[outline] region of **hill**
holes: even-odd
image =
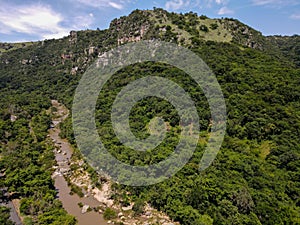
[[[158,115],[165,119],[169,127],[169,132],[163,144],[148,152],[135,152],[123,146],[114,134],[110,121],[111,107],[119,91],[130,82],[147,75],[155,75],[171,79],[187,91],[195,102],[200,119],[201,134],[199,143],[193,157],[186,166],[170,179],[156,185],[137,188],[114,184],[112,199],[125,205],[129,202],[147,202],[157,209],[166,213],[174,220],[186,225],[215,224],[300,224],[299,212],[300,208],[300,139],[300,79],[298,37],[264,37],[261,33],[234,19],[210,19],[205,16],[199,16],[194,13],[180,14],[170,13],[161,9],[153,10],[136,10],[129,15],[113,20],[107,30],[72,31],[69,36],[61,39],[36,42],[29,45],[3,52],[0,57],[0,80],[1,96],[0,115],[1,171],[5,172],[5,179],[0,181],[0,186],[7,187],[10,192],[21,198],[21,211],[37,224],[58,224],[62,221],[74,222],[61,208],[55,197],[55,192],[49,171],[53,164],[53,153],[46,140],[50,119],[46,112],[51,106],[51,99],[57,99],[71,109],[74,93],[80,79],[90,65],[103,53],[122,44],[144,40],[158,40],[175,43],[189,49],[202,58],[215,74],[224,94],[228,114],[226,136],[221,149],[215,161],[206,171],[198,172],[198,166],[210,133],[211,116],[208,107],[208,103],[202,91],[191,78],[181,70],[165,64],[149,62],[132,65],[117,72],[105,86],[99,96],[96,109],[96,121],[98,132],[105,145],[116,158],[128,164],[140,166],[159,162],[170,155],[177,143],[180,130],[177,111],[167,102],[156,98],[148,98],[139,102],[131,111],[130,122],[133,133],[141,139],[149,137],[148,124],[153,117]],[[67,137],[76,149],[70,116],[61,127],[63,137]],[[36,131],[38,142],[35,141],[30,132],[31,125]],[[35,184],[39,184],[38,190]]]
[[[299,35],[296,35],[292,36],[271,36],[267,37],[268,42],[269,41],[275,46],[280,49],[285,56],[289,58],[298,66],[300,66],[300,57],[299,59],[300,51],[300,37]]]

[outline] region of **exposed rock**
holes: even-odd
[[[62,54],[61,57],[63,60],[70,59],[74,56],[71,54]]]
[[[24,65],[32,63],[32,60],[30,59],[23,59],[21,62],[22,65]]]
[[[97,48],[93,46],[91,46],[90,48],[89,46],[88,54],[91,55],[97,52]]]
[[[87,212],[90,207],[89,205],[84,205],[82,208],[81,213],[83,214],[87,213]]]
[[[102,190],[100,190],[97,188],[96,188],[92,190],[94,196],[99,202],[104,204],[108,207],[111,207],[113,204],[114,203],[112,199],[110,199],[110,188],[109,183],[104,183],[102,186]]]
[[[149,217],[153,214],[149,211],[147,211],[145,214],[145,216]]]
[[[133,204],[129,205],[131,206],[126,207],[122,207],[122,209],[123,211],[127,211],[132,210],[133,206]]]
[[[136,42],[142,40],[150,28],[150,24],[149,17],[148,13],[145,11],[141,11],[137,10],[130,15],[131,16],[126,17],[122,17],[118,19],[113,20],[109,28],[118,34],[118,39],[117,41],[119,45],[122,44],[130,42]]]
[[[11,122],[15,122],[17,120],[17,116],[13,115],[12,114],[10,118]]]
[[[75,31],[71,31],[69,36],[69,40],[70,44],[73,44],[77,42],[77,32]]]
[[[73,67],[71,70],[71,75],[76,75],[79,68],[76,66],[77,67]]]

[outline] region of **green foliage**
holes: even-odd
[[[49,127],[50,127],[51,121],[50,115],[46,115],[48,114],[44,111],[38,115],[32,117],[32,122],[31,124],[33,128],[32,127],[35,136],[38,142],[40,142],[44,140],[46,135],[47,135]]]
[[[141,199],[137,199],[134,204],[132,210],[134,211],[134,215],[141,215],[144,211],[144,206],[145,204],[143,200]]]
[[[25,225],[34,225],[33,221],[31,217],[25,217],[23,222],[24,222]]]
[[[213,225],[213,219],[209,216],[205,214],[206,215],[201,215],[199,219],[196,223],[200,225]]]
[[[115,219],[117,217],[117,213],[112,209],[108,207],[109,208],[106,208],[103,214],[104,219],[108,220]]]
[[[217,23],[214,23],[210,25],[210,28],[213,30],[215,30],[219,27]]]
[[[84,194],[81,188],[78,186],[74,184],[69,184],[71,188],[71,193],[69,194],[74,194],[74,193],[78,195],[80,198],[84,197]]]
[[[208,32],[209,30],[209,28],[205,25],[201,25],[199,29],[204,32]]]
[[[0,206],[0,224],[11,225],[15,224],[11,221],[10,221],[9,217],[10,219],[10,209],[2,206]]]
[[[278,47],[282,53],[284,55],[294,62],[299,68],[300,64],[300,36],[298,35],[294,35],[292,36],[271,36],[267,37],[270,42],[274,45]]]
[[[25,224],[76,224],[75,217],[67,215],[66,211],[62,209],[62,205],[56,198],[57,194],[51,176],[52,172],[52,168],[55,162],[52,145],[45,141],[47,136],[50,123],[50,118],[46,111],[50,105],[50,101],[46,97],[35,92],[30,93],[19,91],[14,92],[4,88],[1,96],[11,93],[1,102],[2,106],[0,110],[0,134],[2,131],[1,140],[1,155],[0,170],[6,174],[3,181],[1,177],[0,187],[8,187],[8,192],[21,199],[20,206],[20,212],[24,215],[26,215]],[[15,116],[16,120],[11,120],[11,115]],[[0,217],[5,219],[5,215]],[[10,224],[8,222],[2,224]]]

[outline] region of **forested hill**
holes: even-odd
[[[292,36],[271,36],[267,37],[268,41],[269,41],[275,46],[279,48],[285,56],[289,58],[299,67],[300,65],[300,36],[298,35],[294,35]]]
[[[7,187],[8,191],[21,199],[21,212],[36,224],[62,224],[61,221],[70,221],[64,224],[74,224],[74,219],[65,214],[56,198],[50,171],[53,164],[53,153],[45,140],[50,123],[50,119],[46,112],[51,105],[50,99],[57,99],[71,109],[74,92],[82,75],[98,56],[115,47],[129,42],[153,39],[176,43],[190,49],[202,58],[215,74],[224,94],[227,108],[227,133],[221,149],[214,163],[205,171],[199,172],[198,167],[210,130],[210,114],[207,101],[201,89],[182,71],[165,64],[149,62],[126,67],[115,74],[100,94],[97,105],[96,120],[98,132],[107,148],[121,161],[134,165],[152,164],[160,161],[170,155],[178,141],[179,130],[177,113],[171,105],[156,98],[149,98],[138,103],[132,111],[130,122],[134,135],[144,139],[149,135],[148,124],[153,117],[158,115],[164,118],[170,128],[165,141],[155,149],[144,153],[132,151],[122,146],[115,136],[109,120],[111,107],[118,92],[131,81],[150,74],[165,77],[174,81],[187,91],[195,102],[200,117],[201,137],[193,157],[187,165],[173,177],[166,181],[149,187],[135,188],[115,184],[113,198],[126,206],[131,201],[150,203],[153,207],[165,212],[174,220],[186,225],[215,224],[300,224],[300,98],[299,37],[264,37],[261,33],[234,19],[212,19],[192,13],[182,14],[169,13],[161,9],[145,10],[137,10],[126,16],[113,20],[108,30],[72,31],[68,37],[56,40],[48,40],[21,45],[3,44],[0,57],[0,163],[0,170],[5,176],[0,182],[0,187]],[[70,117],[62,126],[62,134],[75,145]],[[33,128],[36,138],[31,137]]]

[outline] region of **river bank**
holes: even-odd
[[[101,186],[97,186],[92,180],[91,176],[87,171],[88,166],[82,159],[71,156],[74,152],[72,147],[68,140],[60,138],[60,132],[59,124],[67,118],[69,113],[67,108],[55,100],[52,100],[52,105],[54,109],[52,113],[53,118],[52,122],[53,124],[48,136],[53,142],[55,146],[55,150],[54,151],[57,164],[54,169],[55,171],[52,176],[55,181],[55,186],[58,191],[58,196],[67,212],[70,214],[75,216],[79,225],[104,225],[108,224],[131,225],[148,225],[152,224],[159,225],[179,225],[179,223],[172,222],[170,218],[165,214],[154,209],[150,205],[146,204],[141,215],[136,215],[132,209],[134,204],[132,201],[129,206],[125,207],[111,199],[111,197],[114,193],[111,189],[111,182],[108,177],[98,177]],[[106,210],[112,210],[116,215],[106,221],[104,220],[103,215]],[[71,187],[76,188],[82,196],[80,197],[73,192]]]
[[[14,225],[23,225],[21,218],[19,214],[18,205],[19,205],[17,200],[8,200],[4,202],[2,202],[1,201],[0,206],[3,206],[10,209],[10,220],[16,224]]]
[[[79,206],[82,204],[91,208],[95,208],[100,204],[97,200],[91,196],[85,196],[81,198],[75,194],[71,194],[71,189],[68,185],[68,183],[64,176],[68,174],[66,173],[71,170],[70,165],[70,160],[72,156],[73,152],[72,146],[70,144],[66,139],[61,139],[59,135],[60,131],[59,124],[67,118],[69,111],[61,104],[54,100],[53,99],[52,106],[57,110],[53,114],[52,127],[49,132],[49,136],[52,140],[55,146],[55,157],[57,164],[54,172],[52,177],[55,182],[55,186],[58,192],[58,196],[63,205],[63,206],[68,213],[76,217],[79,225],[107,225],[101,214],[92,210],[90,212],[88,209],[84,210]]]

